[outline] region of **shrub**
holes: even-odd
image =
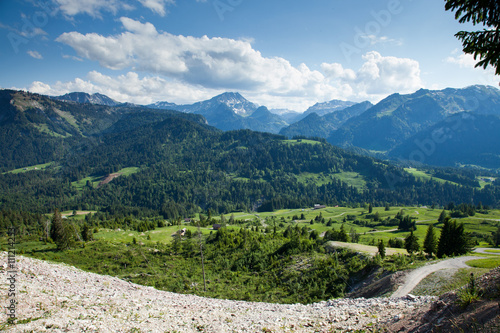
[[[468,307],[468,306],[481,298],[482,292],[478,286],[475,278],[472,272],[470,276],[469,283],[465,287],[458,290],[457,294],[458,298],[457,303],[464,309]]]

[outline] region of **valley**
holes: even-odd
[[[228,300],[287,305],[298,303],[314,308],[321,302],[347,302],[350,308],[365,301],[341,300],[345,297],[390,297],[404,282],[409,272],[432,264],[448,266],[446,257],[467,255],[474,248],[490,249],[499,245],[500,189],[494,164],[484,167],[433,166],[386,159],[376,158],[363,148],[344,149],[329,143],[331,131],[341,131],[358,117],[375,112],[376,119],[411,113],[408,105],[440,94],[422,91],[410,96],[394,96],[378,105],[334,102],[316,106],[290,130],[309,129],[308,135],[294,134],[292,138],[275,129],[263,128],[258,121],[269,122],[270,111],[247,101],[239,94],[227,93],[198,104],[171,110],[176,105],[161,103],[151,106],[123,105],[102,96],[70,95],[71,101],[16,91],[2,90],[0,125],[2,138],[0,149],[5,159],[0,162],[0,233],[3,240],[2,249],[7,251],[7,230],[17,230],[16,252],[25,260],[40,260],[71,265],[86,272],[105,275],[124,283],[154,287],[158,291]],[[448,277],[433,286],[432,297],[468,283],[466,273],[482,274],[500,264],[495,252],[482,252],[470,258],[460,257],[461,268],[422,274],[423,281],[402,292],[429,290],[429,282],[443,274]],[[347,318],[336,317],[324,325],[347,321],[346,325],[363,329],[368,325],[388,324],[390,319],[352,322]],[[328,119],[339,123],[322,127],[323,134],[313,136],[314,122]],[[433,249],[429,251],[428,231],[433,229]],[[447,237],[456,237],[461,248],[446,242]],[[418,306],[428,306],[433,298],[422,298]],[[375,306],[389,302],[385,298],[373,299]],[[40,320],[37,312],[27,323]],[[217,115],[227,115],[223,123],[216,119]],[[377,316],[388,316],[383,309]],[[395,101],[408,103],[404,108]],[[316,319],[307,320],[315,327]],[[275,124],[283,121],[273,116]],[[300,121],[310,123],[303,128]]]

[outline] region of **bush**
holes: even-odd
[[[470,276],[469,283],[463,288],[458,290],[457,294],[458,298],[457,303],[464,309],[468,307],[468,306],[481,298],[482,292],[478,286],[475,278],[472,272]]]

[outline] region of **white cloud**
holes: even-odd
[[[127,10],[133,10],[135,7],[126,1],[116,0],[53,0],[54,3],[62,13],[68,17],[72,17],[81,14],[86,14],[93,17],[102,18],[102,12],[110,12],[116,15],[120,9]],[[166,6],[175,4],[175,0],[135,0],[143,6],[162,16],[167,14]]]
[[[461,85],[470,85],[471,81],[475,84],[490,85],[495,86],[499,85],[498,81],[499,81],[498,75],[495,75],[495,69],[490,66],[485,69],[482,67],[475,67],[480,58],[474,59],[473,55],[464,53],[460,49],[455,49],[450,56],[443,59],[444,63],[454,65],[465,70],[459,73],[468,72],[467,78],[470,80],[462,82],[461,81],[463,74],[459,77],[453,77],[453,83],[447,85],[456,86],[457,82]]]
[[[249,41],[224,38],[197,37],[174,35],[164,32],[158,32],[152,24],[139,22],[122,16],[121,21],[126,31],[118,35],[104,36],[92,33],[83,35],[77,32],[64,33],[56,40],[72,47],[80,57],[99,62],[101,66],[112,69],[129,69],[162,75],[180,80],[192,84],[200,84],[211,89],[268,89],[279,90],[285,94],[322,80],[322,74],[316,71],[311,71],[304,64],[295,69],[287,60],[278,57],[272,58],[263,57],[260,52],[254,49]]]
[[[101,17],[101,11],[106,11],[111,12],[115,14],[122,6],[119,0],[53,0],[54,2],[64,14],[71,17],[80,14],[87,14],[93,17]]]
[[[457,56],[458,50],[455,50],[452,55],[453,56],[446,57],[445,62],[458,65],[461,68],[474,68],[476,64],[479,60],[474,60],[474,59],[473,55],[469,54],[462,53],[458,55]]]
[[[165,8],[167,4],[173,4],[176,2],[173,0],[138,0],[144,7],[148,8],[154,12],[155,12],[161,16],[165,16],[167,12]]]
[[[78,57],[64,54],[61,56],[65,59],[70,59],[81,62],[84,60]]]
[[[349,97],[355,100],[367,99],[373,101],[377,101],[392,93],[411,93],[423,87],[423,83],[420,77],[420,70],[418,62],[409,58],[385,57],[376,51],[372,51],[367,53],[362,57],[365,61],[359,70],[355,72],[351,69],[344,69],[342,65],[337,63],[330,64],[324,63],[321,66],[324,73],[326,74],[330,84],[337,87],[339,91],[349,95]]]
[[[148,104],[158,101],[167,101],[179,104],[189,103],[210,98],[222,92],[189,85],[173,81],[169,81],[159,77],[146,77],[140,78],[138,74],[134,72],[129,72],[125,74],[114,77],[108,76],[96,71],[88,72],[86,79],[77,78],[72,81],[64,82],[59,81],[52,85],[37,81],[33,82],[27,90],[40,94],[56,96],[76,91],[85,92],[90,94],[97,93],[101,93],[121,102],[127,102],[139,104]]]
[[[28,53],[27,54],[36,59],[43,59],[43,57],[39,52],[30,50],[26,52]]]
[[[360,38],[368,40],[370,45],[372,46],[378,44],[392,44],[398,46],[404,45],[402,44],[404,43],[400,40],[390,38],[386,36],[378,36],[371,34],[367,34],[365,35],[361,35]]]
[[[153,24],[140,22],[123,16],[120,20],[125,31],[117,35],[105,36],[94,33],[84,34],[77,32],[70,32],[60,35],[56,40],[72,47],[80,58],[96,61],[103,67],[114,70],[123,70],[144,75],[144,78],[127,79],[137,83],[141,89],[126,88],[123,82],[111,77],[102,82],[95,74],[89,75],[94,85],[110,90],[110,97],[125,101],[144,99],[175,101],[175,95],[161,94],[149,90],[142,83],[154,83],[165,91],[175,91],[174,86],[178,86],[181,99],[190,99],[189,103],[199,100],[194,96],[204,96],[211,97],[221,91],[239,91],[257,103],[273,108],[289,108],[302,111],[314,103],[338,99],[359,101],[368,99],[374,103],[394,92],[407,93],[414,92],[423,86],[418,62],[408,58],[385,57],[374,51],[366,53],[363,57],[364,64],[357,70],[346,68],[337,63],[323,63],[319,70],[310,69],[305,63],[294,67],[287,59],[279,57],[265,57],[252,46],[252,40],[239,40],[215,37],[198,37],[175,35],[157,30]],[[116,90],[110,82],[120,85]]]

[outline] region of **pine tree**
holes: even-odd
[[[494,234],[494,244],[497,248],[498,247],[500,246],[500,225],[499,225],[497,230]]]
[[[93,240],[93,235],[91,230],[87,223],[84,223],[81,233],[82,240],[85,242],[87,242]]]
[[[442,213],[441,211],[439,218],[438,216],[438,222],[440,223],[444,223],[445,219],[447,215],[444,209],[443,209]]]
[[[381,258],[385,258],[386,254],[386,252],[385,245],[383,240],[380,240],[378,244],[378,253],[380,254]]]
[[[349,242],[349,237],[344,227],[344,224],[342,224],[339,233],[339,241],[344,242]]]
[[[437,242],[434,228],[432,224],[430,224],[427,230],[423,246],[424,252],[425,252],[430,256],[431,256],[436,253],[437,249]]]
[[[451,246],[451,233],[450,218],[446,217],[443,222],[444,222],[443,229],[442,227],[441,233],[438,244],[437,255],[440,259],[441,258],[445,255],[449,255],[449,250]]]
[[[444,223],[440,239],[439,239],[437,255],[440,258],[444,256],[453,256],[465,254],[470,251],[470,239],[469,235],[465,232],[463,223],[457,224],[456,220],[451,221],[450,217],[446,217]]]
[[[74,241],[74,228],[69,224],[63,222],[62,217],[58,209],[56,209],[53,216],[51,221],[51,225],[50,236],[57,246],[57,249],[62,251],[72,246]]]
[[[412,228],[410,234],[405,239],[405,247],[409,254],[413,254],[411,253],[416,252],[420,249],[420,246],[418,242],[418,237],[414,235],[413,230]]]
[[[370,215],[373,211],[373,208],[371,202],[368,207],[368,212]]]

